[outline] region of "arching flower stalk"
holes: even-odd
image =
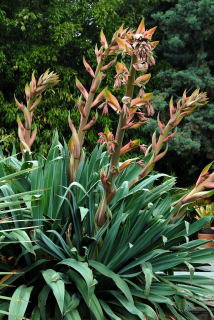
[[[32,132],[32,124],[34,111],[40,103],[42,99],[42,93],[46,90],[55,86],[59,82],[59,78],[57,74],[53,72],[49,72],[49,69],[43,74],[41,75],[37,82],[33,72],[30,84],[26,84],[25,89],[25,93],[26,105],[18,101],[15,96],[15,101],[18,108],[23,112],[24,118],[24,125],[18,116],[17,118],[18,128],[18,134],[21,144],[21,149],[22,153],[31,152],[31,147],[36,138],[37,132],[36,126]]]
[[[164,157],[168,150],[167,143],[170,140],[176,135],[176,129],[184,117],[185,117],[192,113],[199,107],[206,105],[208,102],[207,96],[205,92],[199,92],[199,89],[196,89],[188,98],[185,91],[181,99],[177,102],[176,106],[174,106],[172,97],[169,104],[170,115],[170,119],[166,125],[160,121],[159,116],[157,120],[160,131],[160,134],[157,140],[156,132],[154,132],[152,139],[152,144],[147,148],[146,155],[150,154],[150,158],[148,162],[144,166],[141,172],[138,177],[133,180],[130,184],[130,186],[134,185],[137,182],[149,174],[153,170],[155,163]]]
[[[88,130],[93,126],[97,119],[98,114],[90,120],[89,120],[91,109],[97,105],[101,101],[104,96],[106,100],[103,104],[98,107],[103,109],[103,114],[106,114],[108,111],[108,106],[111,106],[113,109],[117,107],[111,101],[111,93],[107,89],[103,91],[95,97],[96,94],[100,87],[102,81],[105,77],[104,71],[108,70],[116,62],[116,58],[112,60],[106,64],[105,63],[107,59],[112,53],[114,49],[113,43],[114,39],[113,37],[109,45],[104,34],[101,30],[100,38],[101,46],[99,50],[97,46],[95,48],[95,53],[97,62],[97,66],[95,72],[87,61],[83,58],[83,63],[87,72],[92,76],[92,82],[88,91],[81,82],[76,78],[76,85],[81,94],[76,103],[78,109],[80,114],[80,119],[79,128],[74,130],[77,130],[78,142],[81,150],[83,151],[84,140]],[[75,166],[69,169],[70,175],[70,179],[72,182],[75,178],[82,156],[82,152],[80,152],[79,157],[75,161]],[[70,149],[71,153],[71,165],[73,162],[72,157],[73,159],[72,149]],[[73,130],[72,135],[70,142],[72,145],[73,135]]]

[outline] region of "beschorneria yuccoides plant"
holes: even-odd
[[[198,108],[208,103],[206,92],[199,92],[198,88],[188,97],[185,90],[182,97],[175,105],[172,98],[169,103],[170,117],[168,123],[163,124],[158,116],[159,133],[154,132],[150,146],[141,145],[139,139],[132,140],[124,144],[124,137],[125,131],[137,128],[148,122],[149,118],[155,114],[151,102],[154,94],[145,92],[145,84],[151,79],[151,74],[147,73],[150,66],[156,64],[153,52],[159,41],[152,40],[156,27],[146,30],[143,19],[136,30],[126,29],[122,26],[116,31],[109,43],[102,30],[100,36],[101,48],[95,47],[95,52],[97,64],[95,71],[84,58],[83,63],[87,72],[91,75],[92,79],[89,90],[76,78],[76,85],[81,94],[75,103],[81,116],[78,130],[69,116],[68,120],[72,135],[69,142],[70,158],[69,174],[70,181],[74,181],[81,161],[84,157],[83,145],[87,131],[96,123],[98,112],[91,118],[91,110],[102,110],[102,114],[107,114],[109,108],[113,109],[119,117],[115,135],[107,128],[99,134],[99,143],[104,143],[110,156],[110,162],[107,172],[103,169],[100,174],[104,192],[96,214],[96,222],[100,227],[105,223],[108,210],[108,204],[113,198],[116,193],[115,180],[127,167],[133,163],[133,158],[120,163],[120,157],[136,147],[145,154],[145,161],[135,161],[141,168],[140,174],[128,183],[131,187],[146,176],[153,170],[155,163],[165,156],[167,149],[167,142],[175,136],[177,127],[183,118],[194,112]],[[52,72],[46,71],[37,82],[33,73],[30,85],[26,85],[25,91],[26,99],[26,106],[16,100],[17,105],[24,115],[25,126],[18,117],[18,133],[22,148],[22,152],[30,151],[36,136],[36,128],[30,136],[34,109],[40,104],[42,93],[48,88],[52,87],[58,83],[58,75]],[[209,173],[210,164],[202,172],[193,190],[175,203],[174,210],[176,214],[184,204],[209,195],[209,189],[214,187],[214,173]],[[114,90],[121,90],[125,93],[120,102],[107,87],[101,90],[101,85],[106,76],[105,71],[115,66]]]

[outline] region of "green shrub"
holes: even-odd
[[[162,174],[152,174],[139,183],[132,189],[128,189],[128,181],[140,169],[135,165],[130,166],[116,182],[118,192],[109,206],[109,213],[112,217],[100,229],[94,224],[95,216],[102,194],[102,186],[98,172],[108,164],[108,154],[97,148],[82,164],[75,182],[69,183],[67,177],[67,169],[69,154],[67,147],[61,145],[56,135],[46,160],[42,157],[35,161],[20,161],[14,156],[1,159],[0,165],[1,219],[0,229],[1,275],[1,314],[10,314],[9,319],[18,319],[24,316],[33,319],[114,319],[165,319],[166,314],[172,314],[178,319],[197,319],[189,312],[195,304],[206,308],[204,301],[214,291],[206,286],[212,284],[213,279],[193,274],[197,270],[214,257],[213,249],[199,249],[205,240],[195,240],[191,237],[209,221],[208,216],[190,225],[183,220],[171,224],[169,219],[173,216],[172,204],[175,200],[178,192],[174,186],[176,179]],[[187,271],[186,275],[180,275],[178,271]]]

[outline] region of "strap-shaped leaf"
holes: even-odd
[[[63,282],[59,273],[51,269],[48,269],[44,271],[43,270],[42,274],[47,284],[51,289],[52,290],[58,304],[61,313],[63,313],[64,304],[65,286],[64,282]]]
[[[157,313],[148,305],[144,303],[136,302],[135,304],[137,308],[143,312],[143,314],[145,314],[148,318],[150,320],[161,320],[158,317]]]
[[[35,307],[33,310],[32,314],[31,315],[31,320],[40,320],[41,319],[40,316],[40,311],[38,307]]]
[[[24,230],[19,230],[19,229],[9,234],[10,238],[17,240],[27,251],[33,254],[35,254],[33,247],[32,241],[31,240],[28,235]]]
[[[116,291],[112,290],[113,291],[110,291],[115,298],[119,301],[123,308],[124,308],[132,314],[137,316],[138,318],[142,320],[146,320],[146,318],[142,312],[134,305],[134,303],[129,302],[127,299]]]
[[[44,286],[40,292],[38,296],[38,307],[40,312],[41,320],[46,320],[46,316],[47,312],[46,308],[47,302],[48,297],[51,290],[49,286],[48,285],[44,285]]]
[[[142,270],[145,276],[145,291],[144,291],[146,296],[148,296],[150,291],[151,283],[152,285],[153,274],[152,267],[151,263],[147,262],[145,262],[145,263],[141,265]]]
[[[89,293],[88,290],[86,283],[83,279],[77,272],[70,270],[67,272],[69,276],[75,284],[79,292],[81,293],[82,297],[84,300],[90,311],[94,316],[95,319],[104,320],[106,320],[105,319],[100,303],[98,299],[94,293]]]
[[[93,290],[93,288],[96,283],[95,278],[94,280],[92,271],[86,262],[81,262],[71,258],[67,258],[69,259],[65,259],[59,263],[57,264],[62,264],[70,267],[76,271],[82,276],[85,281],[87,285],[88,289]]]
[[[111,319],[116,320],[123,320],[115,314],[109,306],[109,305],[102,300],[100,300],[100,303],[102,307],[105,312]]]
[[[81,318],[77,309],[77,308],[79,304],[80,300],[77,296],[76,294],[75,294],[71,296],[68,292],[69,291],[65,291],[64,308],[64,319],[67,320],[81,320]]]
[[[99,272],[100,274],[112,279],[115,283],[116,285],[122,292],[128,300],[129,301],[132,303],[133,303],[133,298],[130,290],[127,284],[119,275],[112,271],[103,264],[99,262],[92,260],[90,260],[89,263],[90,267],[91,266]]]
[[[8,320],[14,320],[21,319],[24,317],[29,301],[31,292],[33,288],[34,287],[28,287],[25,285],[20,285],[15,291],[12,296],[12,300],[13,299],[10,303],[9,308],[9,315]]]

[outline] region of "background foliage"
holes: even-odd
[[[40,0],[28,1],[28,6],[24,0],[2,0],[0,4],[0,118],[1,125],[0,134],[3,139],[4,149],[8,152],[11,140],[15,140],[16,132],[16,107],[14,103],[13,92],[21,100],[23,96],[21,89],[29,78],[34,69],[38,75],[50,68],[60,73],[61,84],[57,89],[48,92],[36,114],[36,121],[39,131],[36,150],[45,151],[50,142],[52,129],[56,127],[67,139],[70,134],[67,123],[67,110],[71,110],[71,116],[74,121],[79,117],[74,107],[74,101],[77,94],[74,83],[76,74],[87,87],[87,77],[83,72],[82,59],[83,55],[94,64],[93,50],[98,38],[100,29],[104,28],[108,38],[123,22],[130,27],[136,25],[144,15],[148,26],[158,25],[158,31],[155,39],[161,40],[157,50],[158,67],[153,67],[152,71],[153,79],[147,90],[156,90],[155,109],[160,112],[163,120],[166,116],[167,102],[171,95],[181,94],[184,88],[192,90],[197,87],[207,91],[211,103],[207,108],[196,113],[185,121],[170,146],[170,151],[161,169],[170,173],[175,172],[182,180],[183,184],[189,183],[203,165],[213,158],[213,143],[212,139],[214,128],[213,93],[212,89],[214,82],[213,74],[214,59],[212,50],[213,44],[213,30],[214,0],[197,0],[189,2],[184,0],[111,0],[107,1],[79,0],[74,1],[66,0]],[[87,137],[88,146],[93,145],[97,139],[97,133],[106,125],[114,126],[114,121],[105,116],[100,116],[97,124]],[[151,121],[147,127],[139,130],[144,142],[149,138],[156,125],[156,121]],[[9,133],[11,139],[5,139]],[[186,176],[191,177],[187,181]]]

